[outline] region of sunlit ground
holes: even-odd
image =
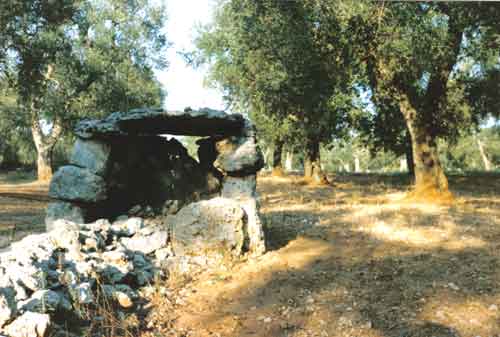
[[[18,240],[24,236],[34,232],[45,231],[44,223],[45,209],[48,203],[47,191],[48,187],[48,183],[39,183],[34,181],[35,177],[33,173],[28,173],[21,171],[0,171],[0,250],[6,247],[14,240]]]
[[[257,261],[241,264],[233,270],[203,276],[193,282],[185,292],[186,297],[176,309],[175,327],[189,331],[189,336],[417,336],[425,337],[460,336],[500,337],[500,179],[494,176],[470,177],[451,177],[450,181],[456,200],[452,206],[408,202],[403,199],[408,186],[396,177],[364,176],[337,177],[335,187],[316,187],[303,184],[299,178],[260,177],[259,182],[263,216],[267,224],[270,252]]]
[[[409,202],[405,199],[408,183],[399,177],[368,175],[336,177],[334,187],[307,186],[297,177],[259,177],[263,219],[266,223],[270,252],[257,260],[244,261],[231,269],[204,274],[191,280],[178,281],[178,288],[160,297],[151,312],[158,328],[145,332],[146,336],[267,336],[452,337],[500,337],[500,176],[450,177],[450,184],[456,198],[453,205],[437,205]],[[16,237],[26,232],[42,230],[47,186],[29,182],[29,177],[0,175],[0,238],[5,239],[12,234]]]

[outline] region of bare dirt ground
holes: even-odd
[[[298,177],[260,177],[258,185],[270,251],[256,260],[243,261],[228,269],[202,273],[189,280],[172,277],[168,282],[169,290],[151,307],[149,336],[223,337],[274,336],[445,337],[500,337],[500,175],[487,174],[471,177],[450,177],[450,185],[456,197],[454,205],[436,205],[406,202],[402,199],[409,185],[399,177],[368,175],[336,177],[334,186],[308,186]],[[43,230],[43,210],[46,204],[46,185],[30,184],[23,180],[4,179],[0,174],[0,229],[22,228],[32,230]]]
[[[49,200],[47,196],[48,184],[41,184],[33,180],[35,175],[16,172],[5,172],[0,172],[0,249],[5,248],[13,240],[17,240],[30,233],[42,231],[45,229],[44,222],[44,216],[45,208]]]
[[[451,177],[450,182],[457,199],[453,206],[439,206],[409,203],[402,200],[407,186],[396,178],[372,175],[337,177],[336,187],[313,187],[302,184],[299,178],[260,177],[259,182],[263,216],[267,224],[270,252],[257,260],[239,264],[230,270],[201,275],[181,289],[179,298],[156,310],[167,314],[171,321],[164,331],[166,336],[282,336],[437,337],[500,337],[500,176],[489,175],[473,177]]]

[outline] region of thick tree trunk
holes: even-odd
[[[51,130],[49,135],[44,135],[40,125],[40,121],[36,118],[33,118],[31,128],[32,134],[37,151],[37,177],[39,181],[49,181],[52,177],[52,158],[53,150],[62,131],[62,126],[58,120],[54,120]]]
[[[308,140],[305,151],[304,168],[304,178],[314,183],[319,184],[327,184],[328,181],[321,167],[319,145],[320,145],[319,141],[315,140]]]
[[[276,141],[274,144],[273,158],[272,161],[272,174],[276,176],[283,176],[282,155],[284,142],[280,141]]]
[[[451,195],[448,188],[448,181],[445,175],[438,156],[438,152],[436,140],[425,126],[421,125],[416,119],[417,113],[411,106],[408,101],[401,101],[400,107],[405,119],[411,137],[412,151],[414,163],[415,185],[414,196],[420,198],[426,198],[431,199],[444,197],[447,198]]]
[[[476,140],[479,150],[483,163],[484,167],[486,171],[491,171],[492,169],[492,164],[488,157],[487,156],[482,142],[476,135]]]
[[[37,147],[37,176],[39,181],[50,181],[53,173],[52,168],[52,148],[43,147],[41,148]]]

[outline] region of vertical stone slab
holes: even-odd
[[[249,249],[252,255],[261,255],[266,251],[264,233],[262,223],[260,219],[259,212],[258,196],[256,190],[256,175],[247,175],[249,176],[238,177],[226,176],[223,180],[221,195],[222,197],[237,201],[244,210],[247,216],[247,228],[249,240]]]
[[[86,168],[93,173],[97,175],[103,176],[106,174],[109,167],[110,160],[111,146],[103,141],[93,140],[87,140],[77,139],[74,145],[72,154],[70,159],[70,163],[76,166]]]

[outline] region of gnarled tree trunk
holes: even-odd
[[[52,158],[53,150],[62,131],[62,125],[58,119],[54,119],[54,121],[49,134],[45,135],[42,129],[38,118],[34,117],[32,120],[31,127],[32,134],[37,151],[37,177],[39,181],[49,181],[52,177]]]
[[[276,176],[283,176],[282,155],[284,143],[284,142],[280,141],[276,141],[274,144],[274,148],[272,162],[272,174]]]
[[[306,145],[304,163],[304,178],[314,183],[321,184],[327,184],[328,181],[321,167],[319,146],[320,144],[318,140],[309,139]]]
[[[438,156],[438,150],[436,141],[429,129],[417,120],[417,111],[413,108],[408,100],[402,99],[400,102],[400,108],[404,116],[411,138],[412,151],[414,164],[415,184],[414,195],[420,198],[435,198],[440,196],[447,197],[450,195],[448,187],[448,182]]]

